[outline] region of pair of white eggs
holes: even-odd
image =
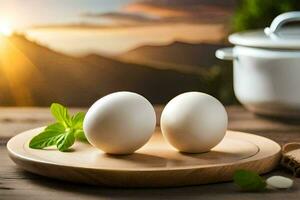
[[[130,92],[117,92],[108,95],[95,102],[88,111],[84,120],[83,127],[88,141],[94,146],[109,154],[131,154],[143,146],[151,137],[155,130],[156,124],[156,116],[154,108],[148,100],[142,96],[138,94]],[[174,147],[181,152],[194,153],[206,152],[218,144],[223,138],[226,132],[227,126],[227,114],[223,105],[215,98],[209,95],[198,92],[187,92],[175,97],[167,104],[162,113],[160,125],[164,138]]]

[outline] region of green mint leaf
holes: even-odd
[[[236,185],[237,184],[242,190],[249,191],[261,191],[265,189],[266,187],[266,182],[256,173],[251,171],[245,170],[236,170],[234,174],[233,179]]]
[[[73,130],[69,130],[58,139],[56,145],[58,149],[58,150],[63,152],[66,151],[74,144],[75,140],[74,132]]]
[[[76,140],[77,140],[84,142],[88,142],[88,141],[85,135],[83,130],[76,130],[75,135]]]
[[[44,130],[44,131],[37,135],[38,136],[33,137],[29,144],[29,147],[32,148],[37,149],[41,149],[52,146],[56,144],[58,139],[61,138],[59,137],[65,133],[58,132],[53,130]]]
[[[58,122],[62,123],[65,127],[69,127],[71,126],[71,122],[69,114],[67,108],[63,106],[60,104],[56,103],[52,103],[50,109],[52,114],[57,121]]]
[[[78,113],[71,117],[73,118],[71,118],[72,124],[72,128],[75,129],[84,129],[82,128],[83,126],[83,121],[85,117],[85,113],[81,112]]]
[[[56,145],[59,151],[66,151],[74,144],[75,140],[83,141],[84,142],[88,142],[83,130],[83,121],[86,113],[80,112],[71,117],[69,115],[67,108],[57,103],[53,103],[51,106],[51,112],[57,122],[46,127],[43,132],[32,138],[29,144],[29,148],[42,149],[51,146]]]
[[[65,132],[65,128],[64,125],[58,122],[53,124],[52,124],[46,127],[45,130],[46,131],[51,131],[63,133]]]

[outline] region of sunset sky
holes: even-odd
[[[178,40],[189,42],[216,41],[222,39],[224,26],[227,22],[233,11],[234,0],[126,0],[21,0],[0,0],[0,31],[4,34],[9,34],[10,30],[25,32],[30,38],[57,50],[71,53],[87,53],[92,50],[107,53],[119,53],[144,44],[163,44]],[[69,42],[73,44],[76,39],[81,41],[77,46],[70,48]],[[95,46],[95,43],[102,45]]]
[[[27,1],[19,0],[0,0],[0,21],[9,21],[9,22],[13,28],[20,29],[31,26],[36,25],[52,24],[71,23],[77,23],[85,21],[90,22],[95,20],[84,19],[81,15],[86,12],[94,12],[98,13],[107,12],[119,9],[131,0],[67,0],[25,0]]]

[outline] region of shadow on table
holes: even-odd
[[[300,118],[290,117],[283,117],[273,116],[269,116],[258,114],[252,114],[255,116],[259,119],[272,121],[277,123],[291,125],[299,125],[300,123]]]
[[[80,184],[57,180],[36,175],[24,171],[24,176],[30,176],[30,180],[31,184],[39,185],[39,187],[48,188],[55,191],[64,193],[65,192],[69,192],[78,194],[80,196],[84,197],[90,196],[106,198],[118,198],[141,199],[160,199],[165,198],[170,199],[194,197],[198,197],[204,195],[208,195],[215,193],[216,187],[219,195],[232,193],[234,191],[238,191],[236,187],[231,183],[224,183],[222,188],[220,184],[214,184],[198,186],[181,187],[163,188],[117,188],[97,186],[92,185]]]
[[[269,197],[274,195],[291,193],[295,192],[298,188],[293,188],[289,190],[283,191],[271,191],[256,193],[250,193],[242,192],[231,182],[211,184],[207,185],[195,186],[178,187],[166,188],[117,188],[88,185],[74,183],[47,178],[32,174],[24,171],[24,176],[31,176],[30,182],[44,189],[48,189],[65,195],[70,194],[75,195],[79,199],[88,199],[92,198],[98,199],[105,198],[122,199],[190,199],[197,199],[201,198],[208,199],[214,199],[218,197],[225,199],[231,199],[232,196],[237,197],[246,195],[251,195],[251,197],[263,197],[264,195],[268,195],[268,199]]]

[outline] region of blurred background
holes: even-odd
[[[232,62],[217,61],[214,55],[216,49],[230,45],[227,41],[227,36],[233,32],[266,27],[270,24],[274,17],[281,13],[294,10],[300,10],[300,1],[294,0],[144,0],[0,0],[0,106],[48,106],[53,102],[58,102],[68,106],[88,106],[101,97],[112,92],[125,90],[140,93],[150,100],[154,104],[162,104],[166,103],[175,96],[186,91],[200,91],[208,93],[216,97],[225,104],[232,104],[237,103],[232,88]]]

